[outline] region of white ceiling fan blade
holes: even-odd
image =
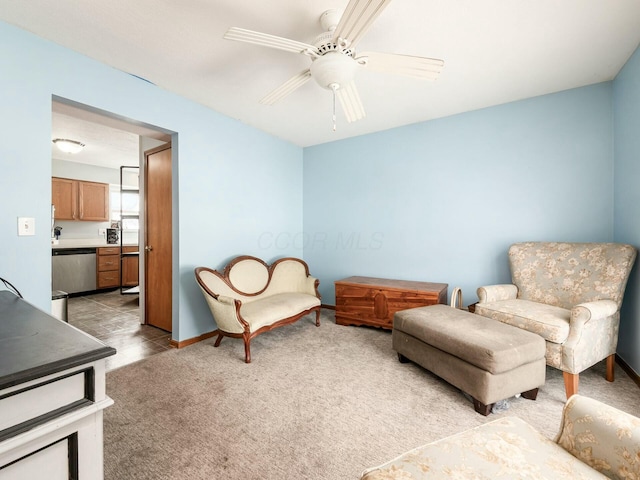
[[[378,72],[403,75],[421,79],[435,80],[439,75],[444,65],[444,60],[423,57],[375,52],[367,52],[359,55],[356,60],[364,60],[363,64],[366,69]]]
[[[224,35],[225,39],[249,43],[296,53],[300,53],[307,54],[312,53],[317,54],[318,50],[315,46],[289,39],[259,32],[244,29],[236,27],[232,27]]]
[[[349,123],[362,119],[366,116],[362,103],[354,82],[351,82],[346,85],[339,88],[336,93],[344,111],[346,118]]]
[[[309,69],[306,69],[293,77],[276,89],[260,100],[260,104],[271,105],[285,97],[306,83],[311,77],[311,73]]]
[[[348,46],[354,47],[361,39],[375,20],[391,0],[350,0],[334,32],[334,43],[339,37],[348,41]]]

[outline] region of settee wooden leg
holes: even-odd
[[[250,338],[247,334],[243,336],[245,351],[245,363],[251,363],[250,342]]]
[[[479,401],[474,398],[473,399],[473,403],[475,411],[480,414],[484,416],[488,416],[491,412],[492,408],[494,404],[492,404],[486,405]]]
[[[573,395],[578,393],[579,383],[579,374],[574,374],[567,372],[563,372],[564,381],[565,387],[566,398],[569,399]]]
[[[316,310],[316,326],[319,327],[320,325],[320,309]]]
[[[606,358],[606,380],[610,382],[613,382],[615,377],[614,373],[615,369],[615,354],[612,354]]]
[[[222,340],[224,335],[222,333],[218,333],[218,335],[214,344],[214,347],[219,347],[220,344]]]
[[[538,388],[537,388],[524,392],[521,393],[521,396],[526,399],[535,401],[537,397],[538,392]]]

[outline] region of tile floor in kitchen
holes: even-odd
[[[170,349],[171,334],[153,326],[140,324],[139,295],[121,295],[119,289],[111,292],[90,294],[68,298],[68,319],[70,324],[91,335],[117,350],[117,355],[106,358],[106,369],[109,371]]]

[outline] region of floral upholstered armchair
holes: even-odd
[[[614,381],[614,366],[619,326],[619,314],[628,277],[636,257],[636,249],[630,245],[611,243],[578,243],[529,242],[513,244],[509,249],[508,255],[513,284],[486,286],[478,288],[479,301],[474,312],[538,334],[546,340],[546,361],[548,365],[563,371],[565,387],[567,398],[578,392],[579,373],[606,358],[607,362],[606,380]]]
[[[384,464],[364,471],[360,480],[399,480],[462,479],[492,479],[496,478],[515,479],[597,479],[630,480],[640,478],[640,418],[588,397],[574,395],[566,403],[563,410],[560,429],[554,441],[544,436],[530,425],[517,417],[507,416],[409,451]]]

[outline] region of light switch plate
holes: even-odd
[[[30,236],[35,235],[35,219],[31,217],[18,217],[18,236]]]

